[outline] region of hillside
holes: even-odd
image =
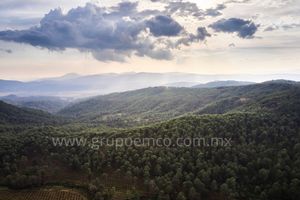
[[[50,124],[54,124],[59,123],[60,118],[56,117],[53,116],[43,111],[26,108],[20,108],[6,103],[2,101],[0,101],[0,124],[2,125],[6,124],[17,125],[37,125]]]
[[[112,126],[129,126],[139,124],[145,124],[173,118],[181,115],[190,113],[209,114],[218,114],[237,111],[250,111],[254,112],[259,110],[284,112],[285,111],[294,112],[300,109],[291,106],[299,105],[294,101],[300,101],[300,88],[298,82],[280,82],[275,81],[259,84],[233,87],[211,88],[175,88],[161,87],[149,88],[121,93],[116,93],[92,98],[85,101],[74,104],[63,109],[59,113],[60,115],[74,118],[80,121],[99,123],[103,123]]]
[[[6,96],[0,97],[0,101],[1,100],[9,104],[11,104],[20,107],[32,108],[33,109],[42,110],[51,113],[55,113],[63,108],[69,104],[71,100],[69,99],[63,99],[58,97],[46,96],[35,96],[21,97],[14,95],[10,95]]]
[[[300,170],[299,165],[300,159],[299,117],[294,119],[286,115],[277,116],[260,113],[231,113],[233,114],[215,115],[187,116],[149,126],[129,129],[99,132],[87,128],[83,131],[75,127],[71,128],[61,127],[38,127],[30,131],[19,130],[20,134],[0,134],[0,154],[4,159],[0,161],[0,182],[12,188],[26,188],[42,186],[55,180],[57,184],[66,184],[75,187],[79,185],[93,197],[97,191],[101,191],[98,196],[107,195],[107,189],[113,188],[114,194],[118,195],[120,191],[129,191],[133,199],[138,199],[145,194],[152,198],[145,199],[184,199],[193,200],[204,199],[208,200],[237,199],[278,200],[284,199],[291,200],[299,199]],[[156,146],[151,143],[147,146],[101,146],[101,151],[95,148],[98,143],[93,143],[95,147],[89,145],[61,146],[53,146],[52,137],[85,138],[100,138],[141,138],[152,138],[156,139],[168,138],[174,146]],[[183,140],[177,144],[178,139],[204,139],[194,145],[182,144]],[[138,194],[136,191],[137,187],[141,188]],[[216,137],[219,142],[214,142]],[[89,130],[94,134],[88,134]],[[129,199],[125,197],[119,199]],[[46,174],[45,178],[42,174]]]
[[[52,115],[36,110],[19,108],[0,101],[0,158],[0,184],[15,189],[60,185],[83,189],[91,199],[155,199],[220,200],[224,199],[293,200],[299,199],[300,174],[299,169],[300,142],[299,133],[300,94],[299,83],[286,81],[272,81],[254,85],[214,88],[179,88],[157,87],[95,97],[69,106],[60,111],[61,115],[74,118],[77,123],[55,126]],[[149,142],[150,146],[120,145],[118,141],[132,139],[142,140],[152,138],[156,143]],[[147,126],[133,127],[125,129],[112,129],[101,126],[101,123],[115,127],[122,127],[147,124]],[[168,139],[171,143],[161,144],[162,139]],[[56,120],[62,120],[56,116]]]
[[[253,82],[237,81],[227,80],[229,81],[216,81],[210,82],[203,84],[194,85],[192,88],[211,88],[220,87],[237,86],[241,86],[245,85],[256,84]]]

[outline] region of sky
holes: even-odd
[[[174,0],[151,0],[135,1],[95,0],[91,1],[81,0],[1,0],[0,5],[0,79],[30,80],[45,77],[59,76],[68,73],[88,74],[133,72],[183,72],[203,74],[300,74],[300,0]]]

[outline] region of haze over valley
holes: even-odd
[[[3,96],[11,95],[24,96],[46,96],[69,97],[79,98],[125,91],[145,88],[150,87],[164,86],[173,87],[210,87],[233,86],[244,85],[271,80],[284,79],[298,81],[300,80],[300,75],[296,74],[259,75],[203,75],[199,74],[174,72],[170,73],[149,73],[145,72],[141,73],[128,72],[119,74],[115,73],[88,75],[80,75],[72,73],[59,77],[49,78],[45,78],[26,82],[15,80],[0,80],[0,95]]]

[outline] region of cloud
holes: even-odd
[[[212,35],[208,33],[205,27],[198,27],[197,32],[197,33],[194,38],[198,41],[199,40],[205,40],[206,37],[210,37]]]
[[[183,45],[187,46],[194,42],[204,41],[207,37],[211,37],[211,33],[210,35],[205,27],[198,27],[197,29],[197,33],[195,34],[190,34],[185,37],[182,38],[178,40],[175,46],[178,46],[183,44]]]
[[[209,26],[217,32],[233,33],[237,33],[239,37],[244,38],[253,38],[253,36],[256,32],[259,26],[250,20],[246,20],[237,18],[230,18],[228,19],[221,19],[216,22],[215,22]]]
[[[192,16],[198,19],[199,20],[203,20],[205,17],[205,11],[204,11],[198,7],[196,3],[179,1],[169,1],[171,2],[167,2],[167,6],[165,8],[164,13],[166,13],[170,15],[176,15],[184,17]]]
[[[1,0],[0,5],[0,10],[4,10],[9,9],[29,7],[33,5],[43,5],[47,4],[47,1],[33,0],[19,1],[21,0]]]
[[[282,25],[282,28],[285,30],[296,28],[299,28],[300,26],[300,24],[296,23],[291,23],[293,24],[288,24]]]
[[[195,33],[187,31],[176,19],[182,17],[188,18],[192,16],[199,21],[208,16],[218,16],[222,14],[219,12],[227,7],[223,3],[214,8],[205,10],[200,10],[196,3],[180,1],[159,1],[165,4],[165,8],[162,10],[138,9],[138,2],[123,2],[111,7],[100,7],[92,3],[88,3],[84,6],[71,9],[65,14],[60,8],[52,10],[41,19],[38,25],[26,29],[16,30],[6,30],[0,31],[0,40],[29,44],[36,47],[44,48],[55,51],[62,51],[69,48],[77,49],[83,52],[90,52],[97,59],[101,61],[107,62],[111,61],[124,62],[130,57],[134,55],[156,59],[173,59],[172,53],[174,49],[178,48],[182,45],[191,45],[191,43],[203,41],[208,37],[212,37],[205,27],[198,27]],[[245,32],[247,24],[239,32],[239,36],[248,37]]]
[[[247,3],[251,2],[253,0],[227,0],[229,1],[225,2],[225,4],[230,3],[235,3],[239,4],[240,2],[240,4]]]
[[[4,17],[0,15],[0,29],[6,27],[26,27],[34,25],[39,24],[40,18],[31,18],[13,17]]]
[[[169,0],[150,0],[153,2],[158,2],[165,3],[166,5],[165,10],[162,12],[171,15],[175,15],[185,17],[189,17],[191,16],[197,18],[198,20],[202,20],[206,18],[207,16],[214,17],[221,15],[223,14],[220,11],[226,8],[225,4],[219,4],[214,8],[210,8],[206,10],[203,10],[199,8],[197,4],[192,2],[179,0],[175,1]]]
[[[266,32],[274,31],[279,29],[279,26],[275,25],[271,25],[267,27],[263,30]]]
[[[225,9],[226,8],[225,4],[218,4],[215,8],[211,8],[206,10],[205,13],[206,16],[210,16],[214,17],[222,15],[222,13],[220,11]]]
[[[108,8],[100,7],[90,3],[83,7],[72,9],[64,15],[61,9],[52,10],[44,16],[39,25],[23,30],[12,30],[0,31],[0,40],[17,42],[18,43],[24,43],[52,50],[64,50],[68,48],[74,48],[86,52],[91,52],[96,59],[103,61],[115,61],[122,62],[132,55],[143,56],[147,56],[156,59],[172,59],[172,55],[170,47],[176,48],[176,43],[169,38],[174,37],[180,38],[189,35],[179,23],[174,20],[171,16],[163,15],[159,12],[154,10],[149,10],[137,11],[138,3],[126,2],[122,2],[116,6]],[[200,38],[200,35],[195,36]],[[193,41],[198,41],[194,38]]]
[[[268,26],[263,30],[266,32],[279,30],[282,29],[280,30],[285,30],[285,31],[290,29],[299,28],[300,26],[300,24],[296,23],[292,23],[288,24],[276,25],[275,24]]]
[[[146,22],[147,27],[149,27],[150,31],[153,35],[157,37],[162,36],[176,36],[180,34],[180,33],[183,29],[183,27],[169,16],[168,16],[158,15],[160,16],[156,16]]]

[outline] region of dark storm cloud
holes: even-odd
[[[253,38],[253,36],[256,32],[258,28],[259,25],[257,25],[250,20],[246,20],[237,18],[230,18],[228,19],[222,19],[210,25],[210,27],[216,31],[216,32],[235,33],[237,33],[239,37],[244,38]]]

